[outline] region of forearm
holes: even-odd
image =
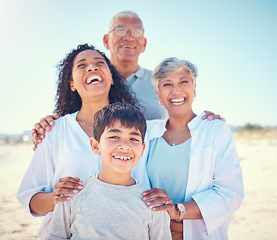
[[[53,193],[51,193],[39,192],[32,197],[29,204],[30,210],[33,213],[41,215],[44,215],[54,210],[55,204],[53,200]]]

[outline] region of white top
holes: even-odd
[[[198,204],[204,220],[183,220],[184,239],[198,239],[196,240],[206,239],[221,240],[228,239],[228,227],[230,223],[232,214],[240,207],[244,196],[243,182],[241,169],[231,130],[225,122],[218,120],[209,121],[200,119],[205,114],[204,112],[196,117],[188,124],[191,135],[191,147],[189,173],[185,198],[186,201],[193,200]],[[147,142],[151,139],[161,137],[166,130],[165,126],[167,119],[163,120],[154,120],[148,122],[148,131]],[[172,178],[179,179],[179,176],[174,173],[170,174]]]
[[[33,158],[24,176],[17,194],[18,201],[30,212],[29,203],[33,195],[39,192],[52,192],[55,185],[61,177],[71,176],[72,177],[78,177],[81,179],[92,175],[101,171],[101,160],[100,156],[93,153],[91,148],[88,135],[85,133],[76,120],[77,111],[76,113],[68,114],[56,120],[55,121],[55,126],[49,133],[47,132],[44,140],[38,147],[34,153]],[[132,171],[132,176],[144,184],[149,188],[149,183],[146,171],[145,162],[138,161],[138,163]],[[47,226],[52,216],[52,212],[45,215],[43,222],[38,232],[39,239],[45,239]],[[36,214],[31,214],[34,216],[41,216]]]
[[[176,145],[172,146],[167,143],[165,139],[162,136],[158,138],[151,139],[150,143],[148,159],[147,166],[147,170],[148,176],[150,180],[150,184],[151,188],[157,186],[162,189],[166,189],[172,200],[174,204],[177,203],[184,202],[186,190],[189,171],[190,150],[191,142],[191,138],[181,144]],[[172,177],[173,172],[178,178]]]
[[[148,190],[143,184],[139,183],[129,186],[125,186],[109,184],[101,181],[95,175],[82,180],[84,183],[84,187],[77,195],[72,195],[72,200],[67,202],[62,202],[57,204],[48,230],[49,238],[54,240],[65,239],[89,239],[93,240],[106,239],[124,239],[128,240],[133,239],[143,240],[150,239],[162,239],[167,240],[171,239],[170,226],[170,217],[166,211],[156,212],[147,207],[141,199],[143,192]]]

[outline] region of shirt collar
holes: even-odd
[[[147,128],[151,129],[152,130],[148,131],[149,136],[149,140],[153,139],[154,138],[158,138],[162,136],[166,130],[166,126],[168,119],[168,117],[164,119],[159,119],[147,121]],[[190,131],[194,131],[195,128],[200,124],[204,122],[202,118],[205,114],[205,112],[202,112],[194,118],[188,123],[188,128],[189,126]]]
[[[143,71],[143,67],[142,69],[139,65],[138,68],[136,72],[131,74],[131,75],[126,78],[126,81],[128,81],[134,78],[134,77],[138,78],[142,78],[144,73]]]

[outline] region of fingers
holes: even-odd
[[[45,130],[49,132],[50,130],[51,132],[51,127],[54,126],[54,120],[52,116],[51,115],[47,115],[46,117],[41,119],[39,123],[40,127],[41,128],[43,128],[43,131],[45,131]],[[40,129],[41,131],[40,131],[38,132],[43,133],[41,132],[42,130],[42,129]]]
[[[79,178],[67,177],[63,178],[60,178],[58,182],[54,187],[55,195],[66,194],[74,194],[79,193],[77,192],[83,188],[83,184],[80,180]]]
[[[209,116],[213,116],[215,114],[213,112],[209,111],[205,111],[205,115],[201,118],[204,120],[204,119],[208,119],[209,121],[209,117],[212,118]]]
[[[59,202],[63,202],[71,200],[71,197],[69,196],[57,195],[56,197],[55,195],[53,199],[55,204]]]
[[[222,121],[226,122],[225,118],[224,118],[220,116],[219,117],[221,118],[218,118]]]
[[[37,123],[34,125],[35,128],[31,130],[31,133],[33,137],[37,140],[43,139],[44,137],[44,129],[42,129],[40,125]],[[37,131],[39,130],[40,132]]]
[[[56,113],[51,116],[55,119],[56,119],[60,118],[62,115],[58,113]],[[51,126],[52,126],[52,125],[51,124]],[[53,124],[53,126],[54,126],[54,125]]]
[[[167,197],[168,194],[167,193],[165,190],[157,188],[155,188],[145,191],[142,195],[144,196],[143,200],[144,199],[148,200],[160,197]]]
[[[75,188],[82,187],[83,185],[83,184],[80,180],[80,178],[66,177],[62,178],[60,178],[57,184],[61,187],[71,188]]]
[[[162,205],[155,206],[151,209],[154,211],[165,211],[163,210],[170,211],[168,212],[174,211],[176,210],[174,204],[168,204],[166,205],[164,204]]]
[[[37,148],[36,144],[33,148],[33,150],[34,152]]]
[[[151,206],[163,204],[163,205],[167,204],[167,205],[172,203],[172,200],[171,200],[169,195],[168,195],[167,191],[166,191],[162,189],[154,188],[147,191],[146,191],[142,194],[143,196],[142,200],[145,201],[147,206]]]
[[[166,191],[162,189],[154,188],[147,191],[146,191],[142,194],[143,196],[142,200],[146,202],[145,204],[151,207],[152,205],[152,210],[155,211],[167,211],[170,216],[171,219],[177,219],[179,215],[177,214],[179,214],[173,202],[167,192],[168,191]]]
[[[222,121],[226,122],[226,120],[218,114],[214,114],[213,112],[209,111],[205,111],[206,114],[202,117],[203,120],[207,119],[208,120],[220,119]]]
[[[37,145],[43,141],[39,139],[37,141],[36,138],[33,142],[34,145],[33,150],[35,151],[37,149]]]
[[[60,202],[72,200],[70,196],[64,196],[70,194],[75,194],[79,192],[83,187],[83,183],[81,182],[79,178],[67,177],[63,178],[60,178],[57,184],[55,184],[53,194],[53,199],[55,203]]]
[[[43,127],[45,123],[46,122],[45,128],[46,127],[51,126],[52,128],[55,124],[54,119],[58,119],[60,116],[60,114],[56,114],[52,115],[47,115],[44,119],[40,119],[44,121],[40,122]]]
[[[146,202],[146,205],[149,206],[164,205],[168,205],[172,204],[172,201],[169,196],[167,197],[160,197],[150,201]]]
[[[32,133],[33,137],[35,137],[37,139],[39,135],[43,135],[44,137],[45,132],[44,128],[39,124],[41,123],[37,123],[34,125],[34,129],[32,129]],[[34,136],[35,133],[37,136]]]

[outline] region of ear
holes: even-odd
[[[112,81],[111,85],[114,85],[113,74],[114,73],[111,73]]]
[[[195,82],[194,91],[194,97],[196,97],[196,84]]]
[[[95,154],[99,154],[100,153],[99,144],[97,140],[95,138],[91,137],[90,139],[90,143],[92,150],[94,153]]]
[[[106,49],[109,50],[108,39],[109,38],[108,34],[105,34],[103,37],[103,43]]]
[[[161,104],[162,106],[161,102],[159,94],[159,93],[156,89],[156,91],[160,105]]]
[[[72,92],[73,90],[73,92],[77,90],[76,89],[74,86],[74,81],[72,80],[69,82],[70,86]]]
[[[142,54],[144,52],[146,48],[147,40],[148,39],[144,38],[144,42],[143,47],[141,51]]]
[[[141,154],[140,158],[142,156],[145,149],[146,143],[145,145],[145,141],[143,144],[143,148]]]

